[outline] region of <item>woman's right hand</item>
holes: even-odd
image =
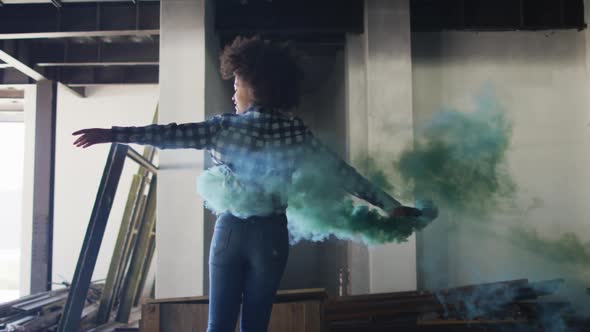
[[[420,199],[415,202],[416,208],[417,208],[421,211],[422,215],[430,220],[435,220],[438,216],[438,208],[434,203],[434,202],[428,199]]]
[[[412,207],[406,206],[399,206],[388,212],[389,217],[390,216],[395,217],[420,217],[423,213],[418,209]]]
[[[72,135],[82,135],[76,139],[73,144],[78,147],[86,148],[92,145],[97,144],[104,143],[108,143],[112,142],[113,136],[111,129],[92,128],[75,131]]]

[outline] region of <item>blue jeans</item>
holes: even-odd
[[[273,303],[287,260],[289,247],[286,215],[277,215],[266,217],[252,217],[245,220],[236,217],[230,214],[223,214],[217,219],[210,250],[209,266],[210,276],[208,332],[234,332],[241,304],[242,304],[241,327],[241,332],[262,332],[267,330]]]

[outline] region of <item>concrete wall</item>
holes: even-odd
[[[584,244],[590,241],[588,222],[590,215],[587,205],[590,189],[587,172],[590,167],[588,148],[590,142],[588,84],[587,32],[567,31],[544,31],[540,32],[500,32],[477,33],[469,32],[415,33],[412,38],[413,48],[414,112],[418,125],[426,120],[444,104],[468,111],[473,108],[473,98],[486,85],[493,89],[499,102],[505,107],[509,119],[513,124],[512,144],[508,153],[509,168],[518,186],[518,208],[524,210],[535,204],[534,208],[517,216],[496,216],[506,225],[522,225],[536,229],[540,237],[556,241],[566,232],[574,232]],[[534,251],[523,249],[519,244],[507,240],[507,234],[501,232],[499,237],[489,234],[499,234],[488,227],[474,229],[460,226],[458,232],[440,233],[440,224],[426,229],[421,240],[424,252],[421,263],[434,265],[434,257],[445,259],[448,271],[439,270],[441,277],[447,274],[448,280],[441,283],[452,285],[517,278],[538,279],[560,277],[588,280],[590,270],[543,256],[541,247]],[[435,286],[439,280],[431,275],[425,286]],[[439,257],[440,252],[446,250],[448,256]]]
[[[53,263],[53,282],[71,281],[85,234],[110,145],[98,145],[83,149],[73,146],[73,137],[70,133],[83,128],[109,128],[113,125],[145,125],[151,123],[157,103],[158,85],[138,85],[136,86],[108,86],[87,87],[87,98],[80,98],[64,88],[58,88],[57,117],[54,220]],[[92,280],[104,279],[107,273],[133,174],[137,171],[137,165],[129,160],[125,166],[115,198]],[[144,151],[141,146],[131,145],[138,151]]]

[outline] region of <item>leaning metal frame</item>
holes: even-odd
[[[150,255],[153,239],[151,235],[155,222],[154,214],[155,202],[155,181],[158,168],[142,155],[128,146],[115,143],[111,145],[93,209],[68,296],[59,325],[58,332],[78,331],[80,324],[81,316],[100,248],[111,209],[125,162],[127,157],[141,165],[143,174],[151,173],[153,182],[150,186],[147,205],[147,225],[141,228],[142,236],[137,240],[136,254]],[[125,278],[121,306],[117,315],[117,320],[121,321],[129,317],[129,312],[135,301],[135,297],[144,277],[141,274],[146,271],[149,264],[145,258],[139,260],[132,256],[130,264],[130,269],[135,272],[132,278]],[[109,303],[105,319],[108,320],[112,303]],[[149,155],[153,155],[153,151],[150,151]],[[136,275],[140,274],[140,279]]]

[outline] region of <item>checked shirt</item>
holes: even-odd
[[[374,185],[341,159],[314,136],[301,119],[284,112],[268,110],[255,106],[240,114],[221,114],[203,122],[179,124],[173,123],[165,125],[151,125],[140,127],[112,127],[113,141],[120,143],[133,143],[154,146],[161,149],[173,149],[188,148],[208,150],[215,165],[225,165],[234,173],[248,177],[260,179],[271,173],[284,175],[287,179],[307,157],[301,156],[315,156],[312,160],[323,160],[322,165],[327,165],[342,179],[341,184],[344,190],[374,205],[388,210],[400,205],[396,200]]]

